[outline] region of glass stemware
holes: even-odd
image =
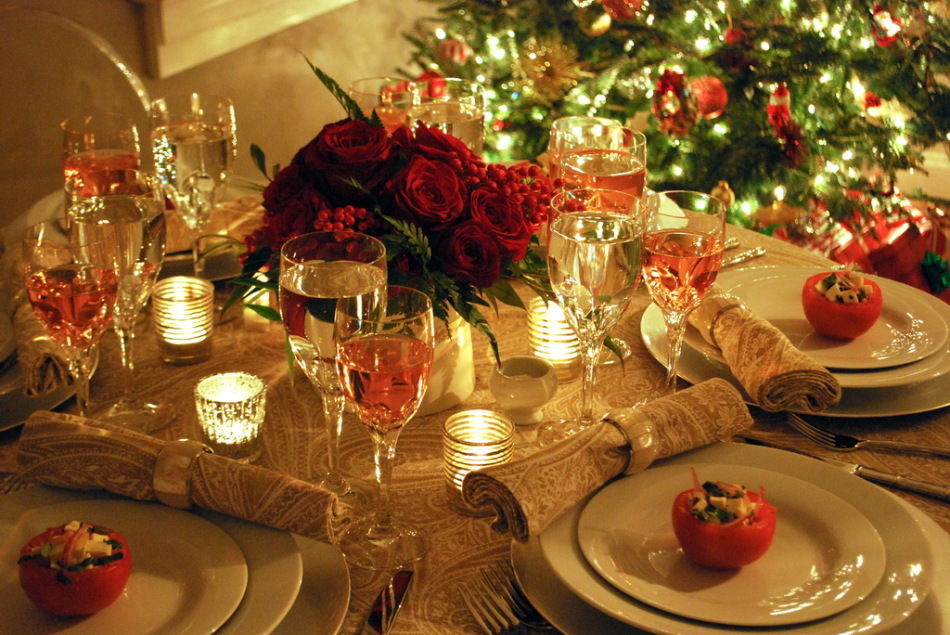
[[[624,191],[638,197],[643,197],[647,178],[646,161],[647,145],[644,133],[621,127],[611,127],[596,135],[589,129],[583,129],[567,141],[560,157],[560,175],[566,188],[597,188]]]
[[[563,154],[572,150],[583,143],[584,139],[593,139],[616,136],[623,126],[615,120],[607,118],[582,116],[564,116],[556,119],[550,126],[547,156],[549,176],[552,180],[561,176],[561,158]]]
[[[354,100],[368,118],[374,110],[382,122],[386,131],[391,134],[396,129],[409,126],[409,111],[412,105],[412,81],[393,77],[370,77],[356,80],[350,83],[347,90],[349,96]]]
[[[559,210],[552,224],[547,254],[548,273],[555,296],[579,342],[582,362],[582,406],[580,416],[573,420],[544,424],[539,430],[539,443],[545,445],[580,431],[600,421],[601,417],[594,411],[594,378],[596,364],[607,333],[622,317],[639,282],[642,223],[638,214],[638,198],[624,192],[592,189],[559,192],[552,200],[552,206]]]
[[[174,418],[170,406],[145,402],[135,396],[133,341],[136,321],[147,303],[164,260],[166,235],[166,220],[160,182],[155,175],[136,170],[110,170],[103,172],[91,172],[93,179],[82,185],[72,178],[66,185],[68,199],[67,220],[81,239],[108,243],[116,264],[116,272],[119,284],[113,318],[113,325],[119,340],[121,361],[124,375],[124,389],[122,395],[112,403],[97,407],[97,414],[117,421],[132,429],[148,433],[167,425]]]
[[[341,298],[352,297],[379,296],[385,287],[387,276],[385,247],[381,241],[361,233],[349,232],[313,232],[290,239],[282,246],[279,286],[279,301],[281,315],[295,359],[312,383],[320,390],[327,435],[327,452],[328,472],[320,482],[323,486],[342,497],[353,492],[352,484],[343,474],[339,465],[339,438],[342,431],[344,400],[335,365],[336,350],[333,338],[335,308]]]
[[[335,337],[337,345],[337,369],[346,399],[355,406],[360,419],[370,433],[374,447],[375,473],[379,490],[375,517],[353,524],[340,541],[340,547],[348,561],[357,566],[374,569],[395,569],[421,558],[427,550],[427,540],[421,532],[393,520],[390,496],[391,473],[397,439],[402,428],[418,409],[427,386],[433,356],[434,338],[434,320],[431,300],[422,292],[404,287],[389,286],[383,303],[369,296],[342,298],[337,305]]]
[[[412,83],[413,104],[409,114],[410,122],[419,121],[436,128],[461,140],[477,155],[481,154],[486,133],[485,128],[486,91],[483,85],[467,79],[439,77]]]
[[[66,119],[61,124],[63,135],[63,160],[64,182],[73,181],[77,192],[82,194],[100,189],[104,184],[96,180],[103,178],[114,180],[114,171],[138,169],[140,160],[140,145],[138,129],[132,118],[116,113],[99,113]]]
[[[669,191],[653,194],[647,207],[642,264],[645,283],[653,300],[662,311],[667,330],[668,356],[666,375],[666,391],[671,394],[676,388],[676,366],[682,346],[688,314],[699,305],[716,279],[720,268],[725,240],[725,221],[726,207],[719,199],[705,193],[686,191]]]
[[[212,213],[223,199],[236,156],[236,125],[233,105],[230,99],[213,95],[189,93],[161,98],[152,102],[150,113],[152,146],[156,170],[168,190],[166,194],[173,202],[192,235],[193,249],[195,240],[205,233]],[[200,276],[201,260],[195,252],[195,273]]]
[[[91,352],[111,323],[118,286],[114,261],[109,244],[84,240],[75,235],[60,218],[29,226],[24,232],[22,240],[25,286],[35,314],[52,339],[63,347],[76,388],[77,407],[80,416],[88,415],[89,393],[89,382],[93,366]]]

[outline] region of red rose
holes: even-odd
[[[412,153],[416,152],[424,155],[431,159],[445,161],[460,161],[456,169],[461,169],[463,163],[481,163],[481,159],[463,142],[457,138],[444,132],[437,128],[424,125],[420,123],[416,126],[414,143],[407,149]]]
[[[314,179],[318,187],[339,206],[365,201],[369,197],[365,192],[349,183],[354,180],[364,190],[374,192],[386,180],[396,155],[388,136],[384,129],[359,120],[347,119],[328,125],[306,146],[299,151],[293,160]]]
[[[525,221],[522,212],[505,192],[487,188],[480,188],[472,193],[469,204],[471,218],[493,235],[497,241],[501,258],[511,258],[516,261],[523,259],[526,253],[532,230]]]
[[[459,282],[470,284],[479,288],[491,287],[501,274],[501,260],[496,243],[479,224],[473,221],[467,221],[451,229],[438,246],[437,253],[443,272]]]
[[[465,185],[452,168],[444,163],[430,160],[421,155],[417,155],[388,182],[387,187],[392,193],[395,206],[402,216],[413,221],[423,229],[438,230],[445,229],[461,216],[465,208],[466,192]]]
[[[317,191],[308,187],[299,191],[295,197],[287,201],[281,210],[270,210],[265,214],[263,227],[261,229],[263,240],[273,251],[279,251],[285,241],[298,235],[314,231],[317,218],[322,210],[332,211],[329,204]]]
[[[310,186],[308,181],[301,173],[300,165],[292,163],[283,168],[275,174],[273,179],[262,192],[263,206],[269,210],[276,211],[280,210],[303,190]]]

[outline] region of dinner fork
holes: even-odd
[[[484,631],[489,635],[497,635],[511,631],[522,626],[530,629],[553,630],[553,628],[536,610],[513,579],[513,571],[502,565],[493,565],[481,573],[481,577],[465,587],[459,587],[459,594],[473,616]]]
[[[795,429],[808,438],[820,444],[843,451],[851,451],[859,449],[878,449],[917,453],[950,458],[950,448],[933,447],[898,441],[870,439],[863,439],[844,434],[835,433],[818,427],[794,413],[788,413],[788,422]]]

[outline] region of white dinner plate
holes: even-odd
[[[203,634],[215,632],[234,612],[244,595],[248,576],[246,560],[238,545],[221,529],[200,517],[161,505],[122,500],[79,500],[32,507],[16,515],[5,513],[17,506],[7,504],[10,498],[31,496],[29,490],[0,498],[0,523],[3,527],[0,549],[0,609],[5,627],[24,635],[28,633],[133,633],[138,632],[188,634]],[[19,550],[30,538],[48,528],[73,520],[100,524],[121,532],[128,542],[133,563],[131,576],[123,593],[111,606],[89,617],[64,619],[49,616],[34,606],[20,589],[16,562]]]
[[[837,496],[807,482],[774,471],[740,465],[692,463],[701,481],[710,480],[740,484],[755,492],[764,487],[766,500],[776,507],[778,520],[773,543],[762,558],[738,570],[712,570],[692,563],[679,547],[668,511],[677,495],[693,486],[689,469],[681,464],[659,467],[616,481],[598,492],[584,507],[577,526],[577,541],[589,564],[608,582],[632,597],[670,613],[697,620],[722,624],[760,626],[796,624],[824,618],[849,608],[867,596],[879,582],[886,562],[885,548],[875,528],[860,512]]]
[[[932,584],[935,571],[935,556],[920,523],[897,498],[880,488],[828,464],[803,456],[770,448],[728,443],[719,443],[662,461],[656,466],[677,465],[687,467],[704,463],[751,466],[776,471],[815,485],[842,499],[853,506],[870,521],[882,539],[887,555],[884,573],[880,583],[864,600],[841,612],[821,620],[783,627],[742,627],[700,622],[665,612],[633,599],[604,580],[587,562],[577,540],[578,507],[554,522],[541,534],[539,545],[548,566],[562,584],[575,595],[614,620],[654,633],[674,635],[712,635],[735,632],[773,632],[778,629],[809,635],[837,635],[844,632],[859,633],[885,632],[901,623],[924,603]],[[941,566],[950,566],[950,554],[941,551],[938,558]],[[668,508],[652,513],[669,514]]]
[[[822,416],[837,417],[877,417],[902,416],[935,410],[950,405],[950,373],[935,378],[914,383],[911,389],[904,385],[875,388],[843,388],[843,394],[840,402],[821,411]],[[711,378],[721,378],[728,381],[740,391],[747,403],[755,404],[727,366],[688,346],[683,346],[677,368],[677,374],[688,382],[696,384]],[[665,367],[667,359],[666,331],[661,312],[651,303],[644,312],[641,319],[641,337],[652,356]],[[809,414],[803,410],[788,409],[797,412]]]
[[[818,363],[831,369],[867,370],[894,367],[918,361],[942,350],[948,339],[948,324],[938,309],[942,302],[933,296],[908,285],[877,276],[867,276],[880,286],[883,298],[882,314],[868,332],[852,340],[834,340],[815,333],[805,317],[801,299],[802,288],[806,279],[822,270],[816,268],[758,267],[749,269],[721,272],[716,281],[723,289],[740,298],[753,313],[771,323],[788,337],[792,344],[810,356]],[[714,348],[706,345],[704,352],[719,354]],[[699,345],[693,337],[690,344]]]

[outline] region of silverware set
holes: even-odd
[[[950,449],[927,446],[899,441],[868,439],[862,439],[844,434],[835,433],[816,426],[794,413],[788,413],[788,422],[792,427],[806,437],[819,444],[842,451],[851,451],[859,449],[877,449],[902,452],[910,452],[941,457],[950,458]]]
[[[458,589],[460,596],[474,618],[487,635],[498,635],[516,630],[529,632],[535,630],[551,631],[553,628],[532,605],[514,579],[514,574],[509,564],[496,564],[485,569],[477,579]]]

